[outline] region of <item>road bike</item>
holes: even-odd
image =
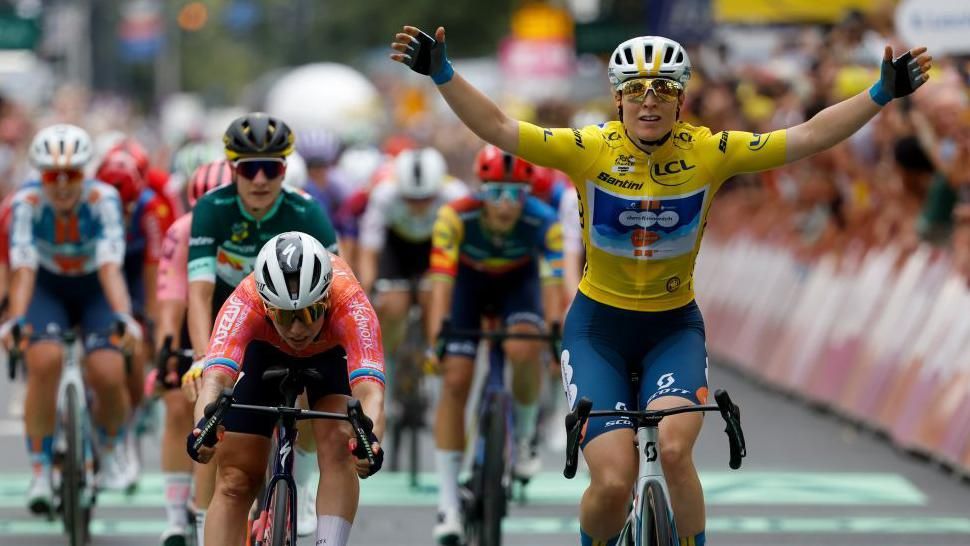
[[[577,402],[575,409],[565,417],[567,436],[566,462],[563,474],[568,479],[574,478],[577,469],[579,448],[584,428],[590,417],[613,417],[632,420],[636,431],[636,444],[639,456],[639,472],[631,511],[619,536],[618,546],[679,546],[679,541],[667,487],[659,457],[660,451],[658,425],[664,417],[683,413],[719,411],[724,420],[730,448],[730,468],[738,469],[747,452],[740,420],[740,412],[725,390],[717,390],[715,394],[716,404],[685,406],[661,410],[603,410],[591,411],[592,401],[584,397]]]
[[[502,542],[501,523],[507,512],[513,484],[517,480],[524,484],[528,481],[513,475],[517,452],[514,434],[513,399],[505,384],[505,370],[506,358],[501,342],[507,339],[539,340],[549,343],[552,354],[558,354],[559,324],[553,324],[548,334],[513,333],[499,330],[463,330],[453,328],[449,321],[444,321],[439,335],[438,356],[442,358],[448,339],[474,337],[488,341],[489,366],[479,399],[477,433],[475,437],[470,479],[462,488],[462,508],[467,546],[500,546]]]
[[[271,367],[262,374],[263,382],[274,382],[280,380],[280,389],[284,396],[284,405],[275,407],[241,404],[235,403],[231,389],[224,390],[216,401],[208,405],[205,410],[206,420],[194,445],[197,451],[202,445],[215,446],[217,427],[230,409],[255,414],[270,414],[280,417],[276,429],[273,474],[266,485],[258,518],[254,522],[251,536],[256,546],[297,546],[297,508],[296,483],[293,477],[294,451],[296,444],[297,430],[296,421],[310,419],[328,419],[349,421],[357,442],[355,455],[374,464],[375,460],[369,436],[373,424],[363,413],[359,401],[353,398],[348,400],[347,414],[306,410],[295,407],[297,398],[307,382],[322,382],[323,378],[316,370],[304,368],[295,363],[282,367]]]

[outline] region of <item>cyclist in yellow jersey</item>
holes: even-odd
[[[571,407],[581,395],[593,399],[595,409],[644,407],[658,409],[705,402],[707,395],[707,370],[703,320],[694,301],[692,272],[712,198],[724,180],[738,173],[766,170],[802,159],[831,147],[853,134],[894,98],[908,95],[928,79],[931,58],[921,46],[894,59],[891,47],[886,47],[879,80],[867,91],[829,107],[800,125],[763,134],[734,131],[716,133],[678,120],[692,69],[686,50],[674,40],[655,36],[636,37],[621,43],[610,57],[609,75],[620,120],[579,129],[549,129],[514,120],[454,71],[446,56],[444,28],[439,27],[433,37],[411,26],[395,36],[393,59],[431,77],[454,112],[478,137],[526,160],[567,172],[578,191],[587,267],[564,325],[562,364],[564,387]],[[632,422],[591,418],[581,446],[591,474],[580,508],[581,545],[615,545],[638,470]],[[669,487],[681,545],[704,546],[704,496],[692,460],[692,449],[703,422],[698,413],[667,417],[660,426],[661,461]]]

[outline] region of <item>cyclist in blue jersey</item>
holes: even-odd
[[[127,326],[125,344],[129,346],[141,338],[141,328],[131,315],[131,304],[122,269],[125,250],[123,219],[117,191],[105,183],[84,178],[83,169],[92,156],[92,142],[85,131],[73,125],[54,125],[38,132],[30,148],[30,160],[40,172],[40,183],[29,183],[13,198],[9,248],[11,276],[9,319],[0,328],[0,336],[10,349],[12,328],[18,325],[31,333],[25,355],[27,386],[24,416],[28,449],[33,467],[33,479],[28,494],[28,505],[34,513],[51,510],[52,492],[50,478],[55,412],[62,353],[58,334],[79,325],[86,355],[85,363],[86,381],[94,396],[93,418],[101,440],[102,463],[98,475],[98,487],[111,488],[121,485],[125,477],[120,463],[123,426],[130,409],[123,358],[117,347],[109,341],[111,326],[119,319]]]
[[[545,329],[544,319],[559,320],[561,289],[561,229],[553,209],[528,193],[535,166],[489,145],[478,154],[475,171],[483,182],[478,196],[459,199],[441,207],[433,229],[430,269],[432,284],[428,322],[430,347],[434,345],[446,314],[456,330],[478,330],[485,313],[497,315],[507,332],[538,334]],[[443,382],[435,420],[436,463],[440,480],[438,521],[434,529],[435,540],[443,544],[460,543],[462,531],[457,482],[465,442],[464,411],[472,381],[478,338],[448,338],[441,367]],[[531,443],[535,430],[542,373],[540,364],[543,342],[511,339],[504,342],[504,351],[511,366],[517,452],[514,474],[526,480],[537,472],[539,463]]]

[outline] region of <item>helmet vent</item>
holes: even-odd
[[[414,179],[415,185],[419,187],[422,186],[421,156],[417,154],[414,164]]]
[[[263,278],[267,281],[264,285],[265,290],[271,293],[275,296],[279,297],[279,295],[276,291],[271,281],[271,277],[269,268],[268,264],[264,264],[263,271]]]
[[[669,47],[665,49],[664,62],[665,64],[670,63],[673,57],[674,49],[675,48]]]
[[[628,48],[627,48],[623,50],[623,51],[626,61],[627,64],[633,64],[634,60],[633,59],[632,49]]]
[[[314,259],[313,272],[311,278],[311,286],[316,286],[317,282],[318,283],[322,273],[322,265],[320,259]]]
[[[684,59],[684,56],[683,51],[679,51],[676,60],[677,63],[682,63]]]
[[[645,47],[644,58],[646,63],[647,62],[652,62],[653,54],[653,45],[648,43]],[[631,62],[632,65],[632,59],[630,62]]]

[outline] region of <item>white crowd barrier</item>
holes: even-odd
[[[801,264],[787,249],[744,238],[727,241],[706,240],[696,268],[697,299],[706,319],[709,352],[725,358],[749,374],[781,390],[812,401],[884,433],[902,448],[924,453],[963,472],[970,472],[970,287],[966,279],[951,270],[946,253],[925,245],[904,256],[897,247],[849,251],[843,257],[826,256],[809,265]]]

